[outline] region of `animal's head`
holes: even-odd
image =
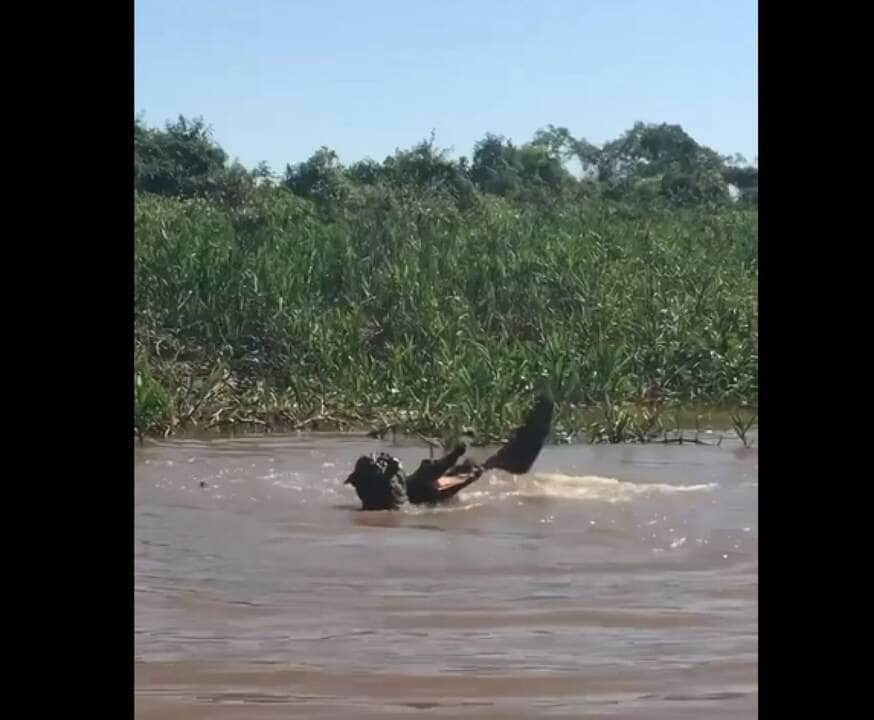
[[[400,468],[399,460],[385,453],[381,453],[377,455],[361,456],[356,462],[353,472],[347,478],[344,484],[350,484],[357,489],[361,487],[366,487],[375,483],[382,483],[396,474]]]

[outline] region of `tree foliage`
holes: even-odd
[[[336,214],[350,203],[358,204],[393,193],[446,196],[462,208],[475,207],[484,196],[494,195],[515,203],[551,204],[600,197],[637,204],[665,203],[673,205],[726,204],[737,198],[744,203],[757,203],[758,171],[739,155],[724,157],[696,141],[678,125],[637,123],[619,137],[599,147],[561,126],[549,125],[537,131],[528,143],[516,144],[505,136],[489,133],[475,143],[470,161],[464,156],[454,160],[449,150],[437,147],[433,134],[410,148],[397,150],[380,162],[368,158],[344,167],[335,150],[323,145],[305,161],[288,165],[277,183],[265,162],[250,171],[237,162],[231,163],[202,118],[179,118],[161,128],[148,128],[139,117],[134,122],[134,156],[135,186],[138,191],[180,198],[202,197],[216,199],[230,205],[246,205],[259,189],[280,188],[313,202],[322,211]]]
[[[223,174],[227,157],[225,152],[213,139],[210,130],[201,118],[189,120],[180,115],[176,122],[167,122],[163,130],[147,129],[139,118],[135,121],[134,132],[135,162],[134,167],[136,187],[144,191],[166,196],[189,197],[206,194],[213,189],[219,176]]]

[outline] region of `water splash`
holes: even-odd
[[[567,499],[592,500],[613,503],[626,503],[642,497],[662,496],[684,493],[711,492],[718,487],[718,483],[711,483],[688,485],[675,485],[664,483],[637,483],[594,475],[574,476],[555,473],[538,473],[532,475],[517,477],[515,495],[523,497],[549,497]]]

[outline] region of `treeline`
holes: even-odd
[[[455,158],[436,145],[434,135],[409,149],[400,149],[380,162],[368,158],[343,166],[335,151],[323,145],[305,161],[287,165],[283,173],[275,174],[265,162],[250,170],[230,160],[202,118],[188,119],[182,116],[160,128],[148,128],[139,117],[135,121],[135,190],[178,198],[207,198],[233,206],[244,205],[255,193],[267,188],[285,190],[314,202],[321,211],[330,214],[397,194],[445,195],[461,209],[473,207],[486,196],[498,196],[512,203],[547,205],[604,200],[646,205],[692,206],[706,204],[757,204],[758,170],[739,155],[725,157],[697,142],[678,125],[637,123],[620,137],[599,147],[572,135],[567,128],[552,126],[539,130],[529,142],[518,145],[504,137],[489,133],[474,145],[472,156]]]

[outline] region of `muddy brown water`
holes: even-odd
[[[341,483],[360,454],[388,447],[411,469],[428,450],[345,435],[150,442],[135,451],[135,706],[137,718],[755,718],[757,713],[758,451],[725,444],[721,447],[644,445],[547,447],[528,476],[489,472],[447,508],[361,513],[353,490]]]

